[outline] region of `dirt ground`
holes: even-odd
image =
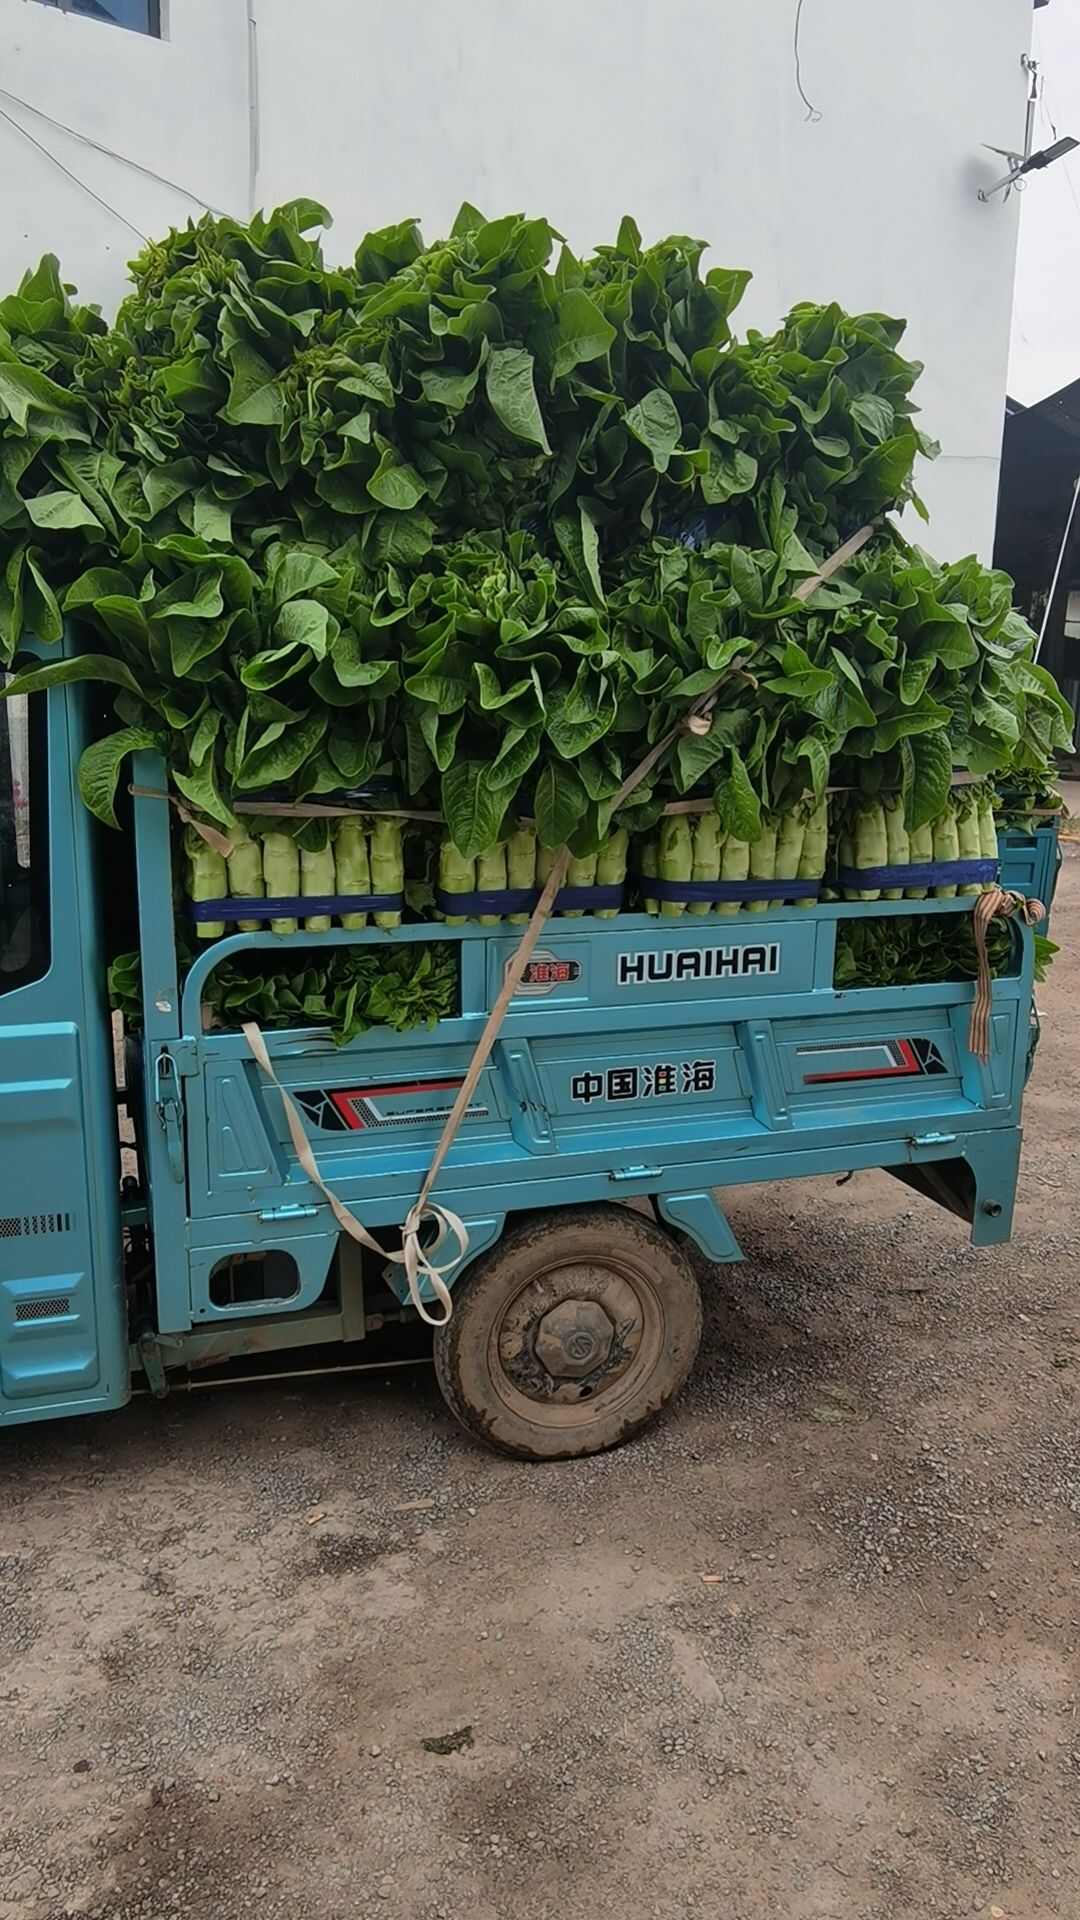
[[[0,1445],[0,1920],[198,1916],[203,1920],[582,1920],[611,1910],[623,1920],[917,1920],[939,1913],[1077,1920],[1080,1859],[1080,1223],[1073,1194],[1080,1039],[1080,844],[1068,849],[1053,930],[1066,945],[1040,998],[1045,1032],[1030,1094],[1017,1235],[1010,1248],[973,1252],[959,1225],[882,1174],[736,1191],[729,1210],[748,1259],[710,1282],[705,1345],[692,1384],[664,1423],[620,1452],[589,1462],[530,1468],[486,1454],[450,1422],[428,1368],[173,1398],[98,1420],[16,1430]]]

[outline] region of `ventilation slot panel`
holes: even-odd
[[[69,1314],[71,1310],[71,1302],[68,1296],[55,1295],[29,1299],[18,1300],[15,1305],[15,1323],[25,1323],[49,1320]]]
[[[72,1231],[73,1217],[69,1212],[49,1212],[29,1215],[0,1217],[0,1240],[24,1237],[41,1237]]]

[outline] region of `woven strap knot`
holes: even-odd
[[[978,964],[976,990],[970,1018],[968,1041],[969,1049],[979,1060],[986,1061],[989,1056],[989,1022],[992,1000],[992,979],[987,948],[987,936],[991,922],[996,918],[1007,919],[1017,915],[1028,925],[1034,927],[1046,917],[1046,909],[1041,901],[992,886],[981,894],[973,909],[972,926]]]

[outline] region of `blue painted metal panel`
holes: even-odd
[[[298,1282],[296,1291],[283,1300],[260,1301],[255,1307],[243,1301],[229,1308],[211,1304],[209,1290],[210,1280],[215,1267],[232,1257],[254,1251],[245,1220],[245,1233],[240,1239],[226,1239],[220,1244],[192,1250],[190,1257],[192,1323],[250,1318],[255,1310],[261,1314],[299,1311],[313,1306],[322,1294],[338,1239],[337,1224],[314,1233],[298,1231],[303,1221],[269,1223],[266,1245],[289,1254],[296,1263]]]
[[[983,1138],[998,1128],[1015,1132],[1030,983],[1030,935],[1015,976],[996,983],[990,1061],[984,1068],[966,1050],[971,986],[842,992],[820,983],[819,951],[831,948],[840,907],[763,919],[749,941],[722,925],[685,921],[677,929],[648,919],[550,928],[544,974],[516,999],[439,1182],[439,1197],[472,1219],[495,1200],[506,1212],[604,1198],[669,1197],[753,1179],[961,1156],[999,1186],[998,1148]],[[265,1035],[278,1077],[301,1106],[323,1176],[370,1227],[399,1226],[418,1187],[514,942],[505,932],[461,928],[462,954],[487,953],[462,995],[460,1016],[431,1033],[364,1035],[340,1051],[314,1030]],[[279,1205],[311,1204],[332,1217],[295,1160],[278,1094],[257,1069],[240,1035],[199,1031],[197,994],[189,981],[184,1010],[195,1030],[180,1041],[196,1062],[187,1079],[192,1245],[219,1247],[227,1236],[249,1231],[257,1245],[279,1244],[265,1216]],[[697,1214],[699,1244],[734,1258],[724,1227],[707,1227]],[[976,1220],[977,1239],[1001,1238],[1001,1213]],[[780,986],[771,994],[755,970],[763,965]],[[442,928],[406,929],[412,938],[440,937]],[[205,979],[215,956],[204,955],[196,968]]]
[[[184,1331],[192,1325],[190,1281],[186,1247],[188,1199],[182,1150],[185,1082],[181,1073],[166,1074],[163,1090],[161,1056],[172,1062],[181,1032],[179,974],[174,931],[170,809],[165,799],[137,799],[135,813],[139,928],[144,1016],[144,1081],[146,1089],[146,1179],[154,1241],[159,1331]],[[165,796],[165,767],[158,756],[144,752],[134,757],[134,785]],[[165,1089],[170,1099],[160,1102],[154,1096]],[[181,1152],[179,1179],[176,1170],[177,1145]]]
[[[575,921],[573,934],[560,919],[548,924],[540,946],[551,977],[552,964],[581,969],[579,976],[551,989],[547,980],[525,982],[511,1004],[541,1011],[580,1007],[625,1009],[627,1004],[679,1008],[705,984],[720,992],[731,1011],[767,990],[770,995],[807,992],[814,983],[815,951],[821,923],[804,910],[784,914],[725,918],[622,916],[614,923]],[[488,1000],[493,1002],[519,941],[510,935],[490,939],[488,962]],[[597,938],[598,930],[608,927],[607,937]]]
[[[827,1176],[874,1167],[891,1168],[937,1160],[965,1159],[975,1175],[980,1188],[1011,1213],[1020,1132],[1016,1127],[965,1133],[946,1130],[915,1135],[905,1129],[903,1117],[893,1114],[891,1128],[881,1124],[865,1139],[846,1139],[843,1143],[801,1140],[795,1153],[779,1155],[765,1136],[720,1162],[714,1152],[664,1167],[642,1182],[662,1207],[667,1193],[750,1184],[784,1178]],[[488,1167],[486,1181],[476,1181],[462,1210],[467,1219],[495,1213],[577,1205],[602,1200],[615,1201],[638,1197],[634,1184],[617,1181],[612,1175],[548,1160],[537,1162],[527,1188],[509,1181],[500,1167]],[[368,1226],[401,1224],[401,1199],[390,1194],[372,1201],[362,1214]],[[975,1244],[995,1244],[1010,1237],[1000,1218],[984,1223],[977,1218],[970,1235]],[[191,1225],[192,1245],[212,1244],[221,1222],[208,1221]],[[284,1245],[282,1240],[256,1221],[249,1226],[252,1244]],[[449,1197],[440,1182],[439,1196]]]
[[[714,1194],[706,1190],[670,1193],[660,1197],[658,1203],[661,1216],[690,1235],[706,1258],[715,1263],[740,1263],[744,1257],[736,1237]]]
[[[1059,835],[1059,822],[1055,819],[1032,831],[1009,829],[998,834],[1001,887],[1042,901],[1047,910],[1047,919],[1040,930],[1046,934],[1062,856]]]
[[[88,734],[85,687],[47,696],[50,965],[37,981],[0,995],[0,1154],[3,1230],[0,1240],[0,1423],[122,1405],[130,1391],[119,1208],[119,1161],[103,932],[100,835],[78,796],[75,771]]]
[[[505,1212],[484,1215],[469,1214],[464,1220],[469,1242],[466,1255],[452,1277],[451,1285],[479,1255],[497,1242],[504,1231],[506,1220]],[[382,1276],[402,1303],[407,1304],[409,1300],[409,1290],[402,1266],[398,1263],[388,1261]],[[421,1296],[426,1302],[433,1302],[436,1296],[429,1281],[422,1278],[419,1289]]]
[[[91,1277],[86,1271],[58,1271],[1,1282],[0,1387],[5,1398],[16,1400],[77,1393],[81,1396],[98,1385],[101,1373]]]

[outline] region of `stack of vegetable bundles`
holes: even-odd
[[[89,747],[80,770],[86,804],[113,825],[118,773],[132,750],[156,748],[190,814],[224,832],[233,848],[223,871],[191,840],[190,890],[199,900],[285,900],[278,927],[358,924],[365,910],[339,901],[401,895],[400,814],[432,813],[446,824],[416,894],[448,917],[497,917],[507,887],[518,919],[560,844],[570,841],[580,912],[598,887],[612,912],[628,865],[660,912],[759,912],[825,876],[827,789],[847,790],[834,819],[833,856],[859,867],[898,846],[989,845],[986,815],[951,797],[953,774],[1042,779],[1069,736],[1069,709],[1034,655],[1034,634],[1011,606],[1010,582],[970,557],[944,567],[904,541],[884,515],[917,501],[913,465],[936,450],[913,421],[917,366],[900,356],[901,321],[798,305],[773,334],[734,335],[731,319],[749,275],[702,264],[703,243],[677,235],[646,247],[633,221],[583,259],[543,219],[462,209],[448,237],[427,248],[411,220],[365,236],[348,265],[327,265],[315,235],[329,214],[300,200],[247,224],[207,217],[146,247],[113,325],[73,301],[51,256],[0,307],[0,664],[35,636],[44,654],[7,691],[84,678],[112,688],[118,728]],[[706,694],[713,700],[698,732],[684,732],[615,816],[612,805],[630,771]],[[317,805],[345,794],[361,817],[345,823],[236,811],[257,801]],[[875,529],[857,556],[803,600],[795,593],[850,534]],[[49,661],[69,621],[73,657]],[[394,924],[401,901],[371,911],[375,924]]]
[[[392,815],[377,815],[369,820],[359,813],[355,817],[327,820],[318,817],[301,823],[297,836],[283,829],[285,821],[246,821],[236,829],[227,854],[189,827],[185,834],[189,897],[194,904],[227,900],[235,911],[245,906],[268,915],[270,901],[355,897],[383,903],[369,915],[372,924],[389,929],[400,925],[404,879],[401,826]],[[239,913],[227,923],[213,918],[212,909],[204,909],[194,921],[200,938],[216,938],[228,931],[248,931],[266,927],[278,934],[295,933],[302,922],[285,912],[258,919]],[[349,931],[368,926],[369,912],[344,909],[305,914],[302,923],[305,932],[326,932],[336,923]]]
[[[998,849],[993,790],[984,783],[953,788],[939,817],[908,832],[901,797],[896,793],[876,800],[864,794],[837,799],[834,810],[838,879],[864,872],[869,876],[867,887],[845,885],[842,897],[854,900],[947,897],[979,893],[992,880],[949,875],[949,867],[997,863]]]
[[[715,912],[729,916],[745,911],[759,914],[793,897],[782,882],[820,881],[825,869],[827,846],[827,803],[808,798],[777,819],[764,818],[752,843],[724,830],[715,806],[694,814],[674,813],[663,816],[657,833],[644,838],[639,855],[644,910],[666,916]],[[650,881],[660,881],[662,888],[671,883],[689,893],[686,884],[734,883],[736,889],[757,882],[761,896],[740,902],[738,897],[712,904],[706,899],[650,892]],[[806,907],[814,905],[814,893],[800,893],[795,904]],[[775,896],[770,898],[769,881],[775,886]]]

